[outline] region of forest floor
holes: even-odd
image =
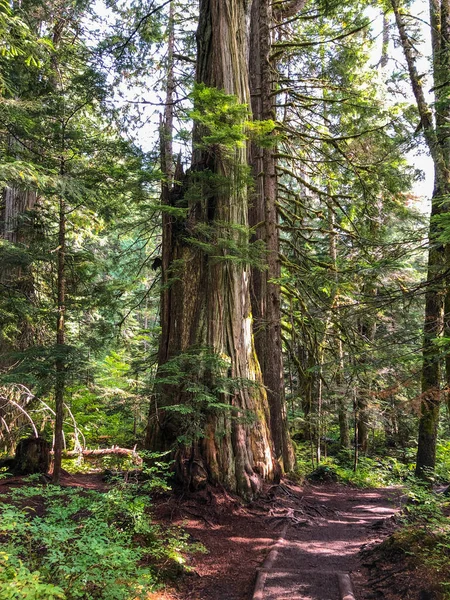
[[[155,596],[155,600],[252,600],[257,572],[287,523],[286,537],[279,545],[278,555],[268,574],[261,598],[265,600],[339,600],[337,573],[351,573],[357,600],[383,597],[392,600],[407,600],[403,592],[383,595],[378,591],[375,596],[369,581],[369,574],[362,564],[361,550],[378,544],[396,527],[395,515],[400,509],[402,491],[398,488],[382,489],[360,489],[332,483],[300,486],[286,480],[282,485],[267,487],[264,496],[254,503],[243,505],[225,494],[207,494],[190,498],[171,498],[157,508],[157,517],[181,525],[195,540],[201,542],[208,550],[208,554],[193,556],[191,564],[194,573],[185,579],[171,594]],[[380,577],[372,568],[371,577]],[[383,560],[379,558],[379,567],[383,571]]]
[[[426,585],[420,573],[409,572],[404,565],[397,565],[393,573],[390,557],[379,552],[379,543],[397,527],[395,514],[401,509],[402,493],[401,488],[361,489],[334,483],[297,485],[289,480],[279,485],[268,486],[257,501],[246,505],[224,492],[208,490],[194,495],[163,494],[155,499],[153,519],[163,525],[180,526],[188,533],[191,542],[200,542],[208,552],[186,557],[191,572],[169,585],[165,591],[148,596],[153,600],[252,600],[258,571],[284,529],[286,538],[278,545],[278,555],[267,576],[261,600],[339,600],[337,573],[350,573],[357,600],[385,599],[389,600],[430,599],[438,598],[425,589]],[[102,491],[108,488],[100,474],[67,475],[61,481],[62,485],[75,486]],[[19,477],[0,482],[1,493],[23,483]],[[397,571],[403,574],[399,581],[396,577]]]

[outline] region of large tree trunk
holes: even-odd
[[[20,219],[24,216],[26,212],[34,209],[36,203],[37,195],[35,191],[31,190],[21,190],[17,188],[9,186],[3,189],[3,195],[0,213],[0,237],[12,243],[18,243],[23,241],[23,237]]]
[[[245,497],[251,497],[259,491],[263,479],[273,479],[278,473],[270,431],[268,404],[254,347],[250,299],[250,268],[241,261],[232,259],[224,239],[243,247],[247,244],[248,206],[246,173],[247,151],[245,142],[224,149],[219,143],[213,146],[202,141],[205,129],[197,125],[194,132],[194,152],[191,172],[182,185],[171,190],[170,203],[187,207],[187,219],[175,219],[164,231],[163,281],[169,284],[163,291],[162,336],[159,356],[160,374],[164,374],[164,364],[178,356],[181,364],[194,366],[189,375],[195,378],[195,386],[186,386],[182,380],[172,384],[165,380],[157,387],[148,443],[154,449],[176,446],[176,471],[184,484],[194,489],[206,483],[221,484]],[[246,0],[201,0],[198,33],[197,82],[235,96],[239,103],[249,103],[247,69],[249,8]],[[217,394],[215,380],[224,375],[211,368],[211,354],[221,360],[219,370],[242,384],[231,386],[229,394],[220,394],[218,399],[230,408],[213,407],[199,400],[195,390],[201,389]],[[188,416],[163,408],[169,405],[189,408]],[[215,247],[212,252],[204,248],[212,237]],[[201,434],[194,428],[199,422],[202,426]],[[181,172],[174,178],[181,180]]]
[[[254,184],[254,192],[251,198],[249,216],[250,225],[256,228],[255,238],[263,241],[267,252],[267,269],[253,267],[251,293],[252,309],[255,325],[255,345],[269,399],[271,432],[273,437],[276,457],[287,472],[293,467],[294,459],[288,429],[285,398],[280,306],[281,302],[280,287],[278,282],[281,272],[279,253],[279,233],[278,228],[276,161],[273,147],[262,147],[252,142],[250,150],[250,159]],[[253,118],[262,121],[275,120],[274,95],[274,70],[270,62],[272,11],[272,4],[267,0],[253,0],[251,17],[250,54],[249,72],[250,78],[251,103]]]

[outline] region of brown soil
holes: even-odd
[[[426,565],[421,558],[421,554],[427,554],[427,549],[433,552],[438,542],[435,535],[431,530],[425,531],[418,527],[416,531],[421,533],[420,539],[414,539],[415,536],[408,535],[405,540],[404,529],[400,529],[381,544],[366,549],[362,554],[365,578],[369,584],[370,593],[365,596],[365,600],[428,600],[442,600],[448,597],[443,589],[442,582],[449,580],[449,573],[448,564],[444,554],[441,566]]]
[[[369,591],[365,589],[366,580],[363,574],[359,553],[362,546],[379,541],[389,533],[393,525],[393,516],[399,505],[399,491],[395,489],[385,490],[361,490],[336,484],[298,486],[286,481],[281,485],[268,488],[261,500],[245,506],[224,494],[211,493],[189,498],[171,499],[158,507],[158,518],[181,525],[208,549],[210,554],[193,556],[190,563],[195,572],[181,583],[169,598],[183,600],[246,600],[252,598],[257,569],[261,566],[270,549],[278,538],[284,524],[289,523],[288,533],[266,584],[264,600],[277,600],[282,598],[312,600],[338,600],[336,572],[351,572],[358,598],[365,598]]]
[[[281,485],[267,487],[263,496],[257,501],[246,505],[223,491],[209,490],[190,496],[166,495],[155,499],[154,519],[164,525],[180,525],[187,531],[192,542],[200,542],[207,550],[207,554],[196,554],[186,557],[191,572],[177,581],[167,591],[151,595],[152,600],[251,600],[257,572],[286,523],[290,526],[266,585],[263,600],[279,600],[283,598],[309,600],[338,600],[338,594],[335,573],[340,572],[351,572],[357,599],[385,598],[389,600],[406,600],[405,596],[393,589],[386,595],[373,585],[374,579],[383,577],[383,562],[381,558],[370,558],[371,572],[364,568],[363,563],[368,561],[368,553],[360,553],[361,549],[373,547],[390,534],[395,527],[395,512],[399,510],[401,492],[397,489],[362,490],[333,483],[328,484],[299,486],[287,480]],[[64,473],[61,484],[103,491],[108,488],[99,473],[74,475]],[[20,476],[0,481],[0,493],[24,484]],[[410,583],[414,581],[414,573],[406,573]],[[423,589],[418,581],[415,591]]]

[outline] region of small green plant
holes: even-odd
[[[434,492],[430,489],[429,485],[411,477],[407,484],[407,502],[400,520],[401,526],[380,546],[390,555],[399,556],[404,564],[403,569],[416,572],[416,578],[425,580],[429,589],[436,593],[436,597],[446,600],[450,599],[450,593],[448,583],[450,579],[450,527],[447,516],[449,507],[448,497]]]
[[[144,480],[142,485],[142,489],[148,492],[161,491],[169,491],[170,487],[168,483],[168,479],[171,473],[171,469],[173,465],[173,461],[166,461],[163,459],[169,456],[170,452],[158,453],[145,451],[141,451],[139,454],[144,462],[142,473]]]
[[[404,482],[411,474],[411,466],[404,463],[393,457],[378,457],[372,458],[363,456],[359,459],[357,471],[353,470],[353,457],[350,451],[342,451],[335,457],[326,457],[320,462],[320,467],[333,471],[337,476],[339,482],[360,487],[379,487],[399,484]],[[311,447],[306,443],[296,443],[296,449],[297,459],[296,474],[301,477],[309,476],[318,466],[313,464]]]
[[[66,597],[62,589],[51,584],[42,581],[41,575],[38,571],[32,572],[26,567],[20,559],[13,555],[11,556],[4,552],[0,552],[0,600],[17,600],[21,599],[44,600],[53,600],[60,599],[64,600]]]
[[[436,468],[435,475],[436,479],[445,482],[450,480],[450,441],[446,440],[439,440],[437,445],[436,460]]]

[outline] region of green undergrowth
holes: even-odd
[[[297,458],[296,475],[301,479],[308,478],[318,481],[330,481],[335,480],[341,483],[362,487],[381,487],[402,484],[411,477],[414,465],[410,463],[405,463],[394,457],[386,456],[367,457],[363,456],[359,457],[356,471],[354,467],[352,452],[344,451],[340,452],[333,456],[323,457],[319,465],[311,459],[311,452],[307,444],[296,444]]]
[[[396,572],[410,572],[413,578],[408,584],[414,586],[419,585],[427,590],[431,597],[441,600],[450,600],[450,501],[448,496],[430,491],[426,486],[417,484],[410,486],[407,492],[408,499],[401,516],[398,529],[377,548],[376,553],[393,568],[394,578]]]
[[[189,543],[187,535],[177,528],[165,529],[151,520],[149,492],[137,485],[119,485],[104,493],[85,489],[31,484],[0,498],[0,600],[51,600],[55,599],[76,600],[128,600],[142,598],[162,585],[165,580],[180,575],[184,568],[184,553],[203,550]]]

